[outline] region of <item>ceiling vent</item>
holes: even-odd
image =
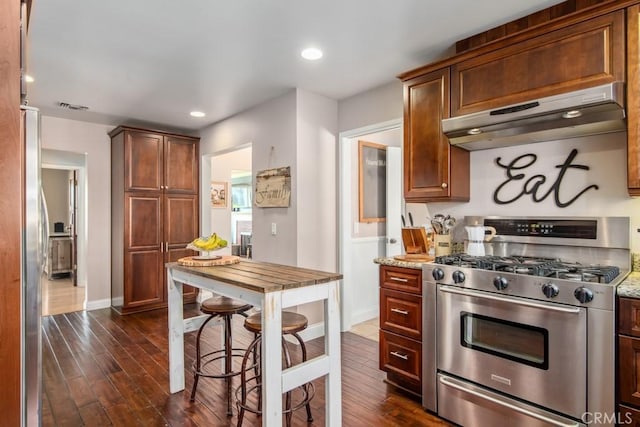
[[[80,111],[84,111],[89,109],[89,107],[77,104],[72,104],[64,102],[58,102],[57,105],[61,108],[71,110]]]

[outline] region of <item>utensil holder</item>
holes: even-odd
[[[451,234],[434,234],[434,238],[435,256],[443,256],[451,254]]]

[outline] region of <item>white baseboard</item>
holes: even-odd
[[[351,319],[352,326],[359,323],[373,319],[379,316],[379,307],[376,307],[365,311],[352,314]]]
[[[108,308],[112,305],[111,304],[112,300],[109,298],[110,299],[105,299],[87,302],[86,307],[87,311],[99,309]]]
[[[306,342],[310,340],[324,336],[324,322],[320,322],[309,326],[304,330],[299,333],[302,339]],[[289,335],[285,335],[285,339],[289,342],[294,344],[298,344],[297,340]]]

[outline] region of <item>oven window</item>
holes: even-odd
[[[546,329],[465,312],[461,312],[461,345],[483,352],[546,370],[548,369],[548,333]]]

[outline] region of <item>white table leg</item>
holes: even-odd
[[[174,281],[171,274],[171,270],[167,270],[168,307],[169,364],[170,386],[170,393],[175,393],[185,389],[184,368],[184,327],[182,301],[183,303],[182,283]]]
[[[329,298],[324,302],[325,310],[325,354],[329,355],[330,365],[330,371],[325,380],[325,400],[326,404],[325,411],[325,426],[341,426],[342,416],[341,381],[340,323],[339,298],[339,289],[338,282],[333,282],[329,289]]]
[[[262,340],[261,344],[262,364],[262,426],[282,426],[282,350],[281,345],[282,299],[281,292],[264,293],[264,302],[262,306]]]

